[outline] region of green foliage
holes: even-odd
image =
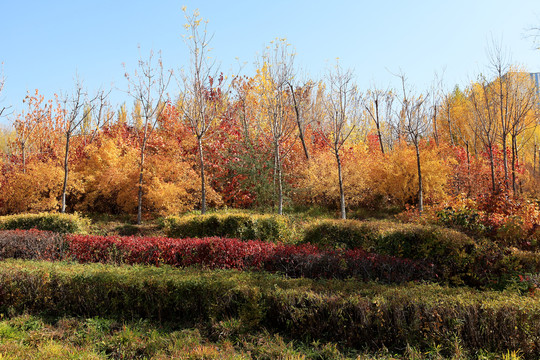
[[[404,224],[388,221],[371,221],[361,222],[349,220],[345,221],[325,220],[308,227],[304,234],[303,242],[315,244],[324,247],[350,249],[360,247],[370,252],[407,258],[415,260],[426,261],[433,264],[441,282],[457,285],[486,286],[504,287],[506,280],[522,271],[533,272],[540,270],[540,257],[531,252],[511,252],[488,240],[476,240],[461,232],[433,225]]]
[[[480,215],[477,210],[473,209],[460,209],[446,208],[436,213],[437,218],[439,223],[446,226],[453,227],[460,229],[460,230],[469,231],[476,234],[484,234],[488,230],[484,224],[480,220]]]
[[[0,312],[4,316],[25,313],[50,316],[105,317],[119,321],[134,319],[146,319],[180,327],[194,325],[216,336],[244,337],[261,330],[278,331],[280,335],[314,344],[327,344],[318,348],[318,354],[339,355],[335,343],[344,348],[399,351],[411,347],[420,353],[435,352],[450,356],[458,351],[473,354],[481,349],[490,352],[520,351],[524,358],[535,359],[540,356],[538,337],[540,330],[540,304],[537,299],[520,295],[516,292],[477,291],[466,288],[452,288],[428,284],[388,286],[373,283],[363,284],[356,281],[319,281],[303,279],[285,279],[274,275],[229,271],[202,271],[162,267],[86,265],[21,261],[0,262],[0,279],[1,283]],[[148,356],[159,343],[146,340],[135,330],[102,342],[105,348],[131,355],[141,351]],[[112,330],[109,322],[90,321],[88,325],[93,331]],[[44,324],[25,321],[26,329],[39,329]],[[14,330],[0,328],[0,335],[18,336]],[[275,343],[260,355],[277,349]],[[138,347],[139,340],[146,344],[143,349]]]
[[[291,223],[286,217],[274,215],[258,215],[243,213],[227,214],[190,215],[181,217],[171,216],[164,219],[162,224],[166,233],[170,237],[182,238],[189,237],[210,237],[214,236],[238,238],[244,240],[251,240],[258,239],[263,241],[280,242],[288,242],[292,237]]]
[[[378,235],[377,230],[370,226],[369,223],[363,223],[353,220],[324,220],[307,227],[304,232],[303,243],[309,243],[326,248],[345,248],[347,249],[362,248],[368,251],[373,251],[376,246]]]
[[[90,225],[90,221],[87,219],[76,214],[44,213],[37,214],[22,214],[2,216],[0,218],[0,230],[14,230],[19,229],[24,230],[35,229],[60,233],[86,233]]]

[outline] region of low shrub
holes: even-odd
[[[391,286],[355,281],[288,279],[268,274],[231,271],[212,271],[132,266],[87,265],[31,262],[27,261],[8,261],[0,263],[0,314],[7,315],[25,313],[51,316],[104,317],[122,320],[145,319],[173,324],[179,327],[196,324],[200,329],[214,329],[225,322],[241,324],[244,332],[255,331],[278,332],[288,339],[300,339],[308,343],[331,341],[352,349],[387,349],[401,352],[409,346],[425,351],[436,346],[444,356],[457,347],[472,355],[482,350],[492,352],[519,351],[526,360],[540,358],[540,303],[537,298],[522,296],[514,292],[475,291],[465,288],[451,288],[428,284]]]
[[[4,230],[0,231],[0,260],[9,258],[20,259],[61,260],[64,255],[64,249],[65,245],[62,236],[56,233],[45,231],[34,230],[29,231],[21,230]]]
[[[457,229],[470,232],[476,234],[484,234],[489,230],[481,221],[481,215],[477,210],[465,208],[455,209],[451,207],[447,207],[435,213],[435,215],[438,223],[445,226],[457,228]]]
[[[90,224],[89,220],[76,214],[42,213],[37,214],[23,214],[0,216],[0,230],[14,230],[18,229],[23,230],[35,229],[60,233],[86,233]]]
[[[529,259],[531,253],[525,253],[518,257],[490,240],[475,240],[462,232],[433,225],[405,224],[388,221],[337,221],[323,221],[308,228],[305,232],[303,242],[316,244],[328,248],[343,248],[347,249],[362,248],[374,253],[419,261],[433,264],[439,281],[445,282],[455,285],[488,286],[504,286],[505,279],[513,276],[525,268],[530,269],[538,265],[537,258]]]
[[[326,248],[342,248],[349,249],[362,248],[368,251],[374,251],[378,236],[378,231],[370,226],[368,222],[361,222],[353,220],[324,220],[307,227],[304,232],[302,243],[308,243],[317,245]]]
[[[286,217],[273,215],[258,215],[238,213],[239,214],[220,214],[198,215],[190,215],[181,217],[173,216],[169,216],[163,220],[163,227],[167,236],[176,238],[213,237],[213,236],[238,238],[244,240],[257,240],[276,242],[285,242],[290,241],[292,234],[292,228],[290,222]]]
[[[400,224],[393,227],[380,227],[379,236],[375,248],[377,253],[433,262],[440,277],[455,284],[461,284],[469,278],[469,265],[475,261],[475,254],[476,244],[473,239],[460,232],[435,226],[431,226],[408,224]]]
[[[263,270],[282,273],[291,277],[328,278],[339,278],[356,277],[366,281],[377,280],[384,282],[402,282],[418,280],[435,280],[433,267],[427,263],[368,253],[360,249],[346,251],[322,250],[312,245],[304,245],[300,246],[270,243],[256,240],[242,241],[238,239],[216,238],[175,239],[154,237],[148,238],[109,236],[93,236],[71,235],[67,237],[68,252],[73,259],[82,262],[97,262],[157,265],[164,264],[182,267],[197,265],[213,269]]]
[[[273,254],[264,260],[264,270],[281,273],[291,277],[348,279],[353,278],[360,279],[364,281],[377,281],[385,283],[401,283],[420,280],[429,281],[438,280],[432,264],[389,256],[368,253],[361,249],[350,250],[322,251],[310,245],[300,246],[280,246],[275,249]]]

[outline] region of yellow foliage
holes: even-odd
[[[338,171],[336,159],[332,153],[328,152],[322,152],[314,155],[312,161],[309,162],[305,168],[301,170],[299,188],[301,189],[298,194],[299,200],[306,203],[337,207],[339,204],[339,194]],[[346,201],[347,207],[357,207],[364,204],[370,198],[369,177],[364,176],[369,172],[365,151],[356,149],[345,156],[342,162],[342,170]]]
[[[48,162],[33,162],[28,165],[25,173],[21,172],[13,173],[6,178],[6,183],[0,195],[0,201],[3,205],[1,212],[3,214],[9,214],[27,212],[34,213],[55,211],[60,208],[64,172],[62,167],[49,160]],[[81,182],[77,174],[70,173],[70,181],[68,182],[67,197],[78,196],[81,190]]]
[[[374,161],[370,173],[372,187],[374,192],[380,194],[386,194],[391,198],[392,202],[402,205],[408,202],[416,203],[418,191],[418,175],[416,154],[414,147],[404,143],[400,143],[380,161]],[[446,195],[445,189],[451,172],[450,160],[444,160],[442,154],[448,149],[439,147],[423,146],[420,151],[421,167],[423,182],[423,191],[426,202],[433,202],[445,199]]]
[[[134,147],[117,145],[114,139],[104,139],[100,146],[92,144],[88,150],[88,158],[79,166],[85,185],[85,195],[83,200],[79,205],[78,210],[85,211],[97,211],[135,213],[137,208],[139,172],[139,151]],[[199,206],[200,192],[200,177],[188,163],[178,160],[150,154],[146,158],[143,186],[143,211],[147,213],[155,213],[161,215],[171,215],[195,209]],[[222,204],[221,197],[209,187],[207,191],[207,202],[213,206],[218,206]]]
[[[418,180],[416,156],[414,147],[402,143],[393,150],[385,155],[378,152],[371,152],[360,145],[349,150],[343,157],[343,180],[347,207],[352,208],[365,206],[377,207],[389,202],[400,205],[416,201],[418,190]],[[306,167],[300,170],[300,179],[298,185],[297,199],[303,203],[337,207],[339,203],[339,188],[336,158],[329,152],[316,153]],[[430,202],[442,200],[446,198],[445,188],[451,171],[450,160],[442,160],[441,152],[446,151],[437,147],[424,146],[421,150],[421,160],[424,194],[425,201]]]

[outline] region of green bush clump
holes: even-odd
[[[449,207],[435,213],[439,224],[455,228],[476,234],[484,234],[489,230],[483,223],[482,225],[480,214],[475,209],[454,209]]]
[[[361,222],[354,220],[324,220],[307,227],[304,232],[302,243],[308,243],[325,248],[332,248],[336,249],[340,248],[349,249],[362,248],[367,251],[371,251],[375,250],[376,243],[379,235],[377,230],[367,222]]]
[[[449,353],[458,346],[471,355],[481,350],[500,353],[509,350],[519,350],[524,358],[537,359],[540,355],[540,302],[535,298],[520,295],[516,292],[477,291],[467,288],[453,288],[428,284],[384,285],[354,281],[287,279],[269,274],[232,271],[211,271],[134,266],[86,265],[8,260],[0,264],[0,314],[13,315],[24,313],[52,316],[107,317],[118,319],[145,319],[183,326],[196,324],[203,329],[217,329],[218,324],[237,323],[241,332],[265,331],[278,332],[287,338],[308,341],[336,342],[347,348],[401,351],[409,346],[424,350],[438,346],[443,354]]]
[[[521,268],[517,262],[506,256],[503,249],[490,242],[478,242],[467,235],[458,231],[432,225],[405,224],[388,221],[369,221],[361,222],[352,220],[342,221],[333,220],[320,222],[307,228],[304,234],[303,242],[329,248],[362,248],[370,252],[429,262],[433,264],[440,281],[458,285],[464,285],[483,286],[494,281],[499,282],[501,276],[510,275]]]
[[[87,233],[90,224],[89,220],[76,214],[44,213],[40,213],[38,214],[23,214],[0,216],[0,230],[25,230],[34,229],[59,233]]]
[[[467,235],[457,231],[430,225],[399,224],[392,228],[381,228],[376,246],[376,252],[418,260],[423,260],[431,262],[435,265],[436,271],[442,278],[455,284],[469,283],[471,276],[470,266],[475,263],[477,246],[475,241]]]
[[[237,213],[239,214],[211,214],[207,215],[171,216],[164,219],[162,225],[167,236],[177,238],[212,237],[216,236],[221,237],[229,237],[238,238],[244,240],[258,240],[274,242],[290,242],[292,238],[293,233],[291,224],[288,218],[282,216],[270,215],[258,215]]]

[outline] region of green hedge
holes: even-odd
[[[362,248],[370,252],[375,250],[379,233],[376,229],[367,222],[362,222],[355,220],[324,220],[308,226],[305,228],[302,242],[317,245],[324,248],[343,248],[347,249]]]
[[[462,232],[433,225],[427,225],[405,224],[387,221],[370,221],[362,222],[350,220],[346,221],[326,220],[310,226],[305,230],[303,242],[333,248],[351,248],[360,247],[370,252],[426,261],[433,263],[441,281],[457,285],[488,286],[503,287],[509,278],[519,272],[524,273],[534,273],[540,271],[540,255],[532,252],[510,250],[500,246],[492,241],[485,239],[475,240]]]
[[[169,216],[163,220],[163,226],[167,236],[176,238],[197,237],[211,237],[213,236],[238,238],[244,240],[251,240],[258,239],[263,241],[280,242],[289,242],[292,238],[293,231],[289,219],[283,216],[271,215],[263,215],[241,214],[224,214],[192,215],[179,217],[175,216]]]
[[[19,229],[24,230],[35,229],[60,233],[87,233],[90,224],[89,220],[76,214],[42,213],[37,214],[21,214],[4,216],[0,216],[0,230],[14,230]]]
[[[312,341],[332,341],[351,348],[404,350],[408,345],[421,349],[429,349],[437,346],[449,353],[458,347],[470,353],[481,350],[499,353],[518,349],[526,358],[537,359],[540,355],[540,303],[537,299],[519,295],[515,292],[476,291],[465,288],[451,288],[428,284],[397,286],[385,286],[378,284],[365,284],[354,281],[318,281],[302,279],[285,279],[274,275],[229,271],[204,271],[134,266],[117,267],[102,265],[87,265],[21,261],[0,262],[0,314],[14,315],[26,312],[51,316],[97,316],[131,320],[140,318],[183,325],[193,324],[210,329],[237,319],[245,332],[264,329],[282,334],[288,338]]]

